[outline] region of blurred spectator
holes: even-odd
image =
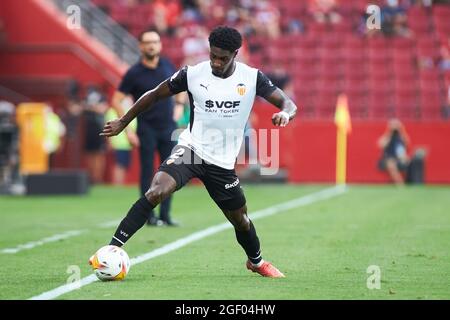
[[[382,136],[378,139],[378,145],[382,150],[382,157],[380,160],[378,165],[380,170],[387,171],[392,181],[398,185],[404,185],[404,178],[402,173],[406,172],[410,160],[407,154],[407,149],[410,143],[409,137],[402,123],[397,119],[391,119],[388,123],[386,130]]]
[[[81,168],[82,164],[81,157],[83,149],[83,142],[81,138],[83,130],[82,125],[82,121],[83,105],[79,100],[70,98],[65,109],[61,115],[61,119],[66,128],[66,133],[64,141],[62,148],[65,155],[65,159],[67,159],[67,166],[71,168]]]
[[[183,43],[182,47],[184,56],[185,57],[183,65],[194,65],[209,58],[209,51],[208,32],[203,26],[199,25],[194,25],[188,29],[188,33],[183,36]]]
[[[238,50],[238,54],[236,58],[236,60],[243,63],[248,64],[250,63],[250,53],[248,43],[245,38],[243,38],[242,45],[240,49]]]
[[[271,69],[266,72],[266,74],[273,83],[275,85],[279,88],[283,90],[290,98],[294,100],[295,99],[294,94],[294,90],[292,84],[290,75],[281,63],[268,63],[264,65],[274,65]]]
[[[201,12],[203,10],[205,10],[205,5],[202,3],[205,1],[191,0],[181,0],[181,3],[183,10],[181,15],[182,17],[183,24],[190,23],[199,23],[203,22],[204,18]],[[205,15],[206,17],[209,15]]]
[[[216,25],[224,24],[226,18],[227,12],[230,12],[229,1],[225,0],[196,0],[199,16],[197,22],[201,22],[210,28]]]
[[[66,133],[66,128],[58,115],[54,112],[52,107],[49,105],[47,105],[44,111],[45,126],[44,145],[44,150],[48,153],[49,157],[49,167],[50,169],[54,168],[55,164],[55,157],[56,153],[61,151],[61,145],[64,137]]]
[[[291,34],[303,34],[305,31],[305,25],[303,21],[299,18],[292,18],[288,21],[286,29],[286,33]]]
[[[382,30],[385,35],[388,36],[411,37],[413,35],[407,24],[407,20],[406,9],[400,5],[398,0],[386,0],[386,4],[382,7],[381,11],[382,19]]]
[[[372,14],[370,14],[365,11],[361,14],[359,21],[357,25],[356,32],[360,35],[366,36],[370,38],[380,35],[382,36],[382,32],[381,29],[373,28],[368,28],[367,23],[370,18],[371,18]]]
[[[166,34],[170,36],[174,35],[176,28],[177,28],[179,19],[182,13],[182,8],[178,0],[155,0],[153,4],[153,9],[154,15],[153,20],[154,26],[160,34]]]
[[[308,9],[309,12],[317,23],[326,24],[336,24],[338,23],[343,19],[338,11],[338,7],[337,0],[309,0]]]
[[[448,37],[447,42],[442,45],[440,50],[441,56],[441,58],[439,64],[440,69],[444,71],[449,71],[450,69],[450,37]]]
[[[19,151],[18,128],[14,117],[15,115],[15,106],[11,103],[7,101],[0,101],[0,194],[4,193],[21,194],[25,191],[19,172]]]
[[[272,3],[266,0],[258,0],[253,8],[254,12],[252,16],[254,21],[253,25],[258,35],[267,36],[271,38],[275,38],[279,37],[281,33],[280,26],[280,12],[276,6]]]
[[[88,171],[90,178],[93,183],[101,183],[103,180],[105,169],[105,139],[98,134],[103,130],[104,121],[104,115],[108,108],[105,97],[97,88],[92,87],[88,89],[86,97],[84,114],[85,136],[84,150],[86,155]]]
[[[113,183],[113,184],[118,185],[122,185],[125,183],[126,173],[130,166],[131,162],[132,146],[128,140],[126,133],[123,132],[118,135],[114,137],[112,137],[108,140],[110,143],[114,153]],[[112,107],[108,109],[105,117],[105,121],[110,121],[118,118],[117,112]],[[122,107],[125,112],[129,110],[132,107],[133,103],[132,99],[129,97],[125,97],[121,103]],[[135,132],[136,132],[137,125],[136,118],[130,123],[129,128]]]

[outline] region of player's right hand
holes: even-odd
[[[116,120],[109,121],[106,123],[102,131],[99,135],[109,137],[118,135],[125,127],[124,123],[118,119],[114,119]]]

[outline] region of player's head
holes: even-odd
[[[141,32],[138,37],[139,42],[139,46],[141,53],[145,58],[150,60],[157,56],[159,56],[162,48],[161,39],[157,31],[152,29]]]
[[[233,67],[234,60],[242,43],[242,36],[236,29],[224,26],[219,26],[214,29],[209,35],[210,51],[210,61],[212,70],[214,75],[221,76],[227,72],[231,66]]]

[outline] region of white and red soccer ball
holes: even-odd
[[[131,265],[130,260],[128,255],[122,248],[112,245],[108,245],[101,248],[89,259],[89,263],[92,267],[96,276],[102,281],[106,281],[123,280],[128,273]]]

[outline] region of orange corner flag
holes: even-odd
[[[337,135],[336,158],[336,184],[346,184],[347,143],[347,135],[352,131],[350,115],[348,108],[348,102],[346,94],[341,94],[338,96],[335,116],[335,123],[337,127]]]
[[[347,134],[351,133],[352,128],[351,125],[351,121],[350,114],[348,108],[348,100],[346,95],[341,93],[338,97],[335,115],[335,123],[338,127],[340,129],[344,129]]]

